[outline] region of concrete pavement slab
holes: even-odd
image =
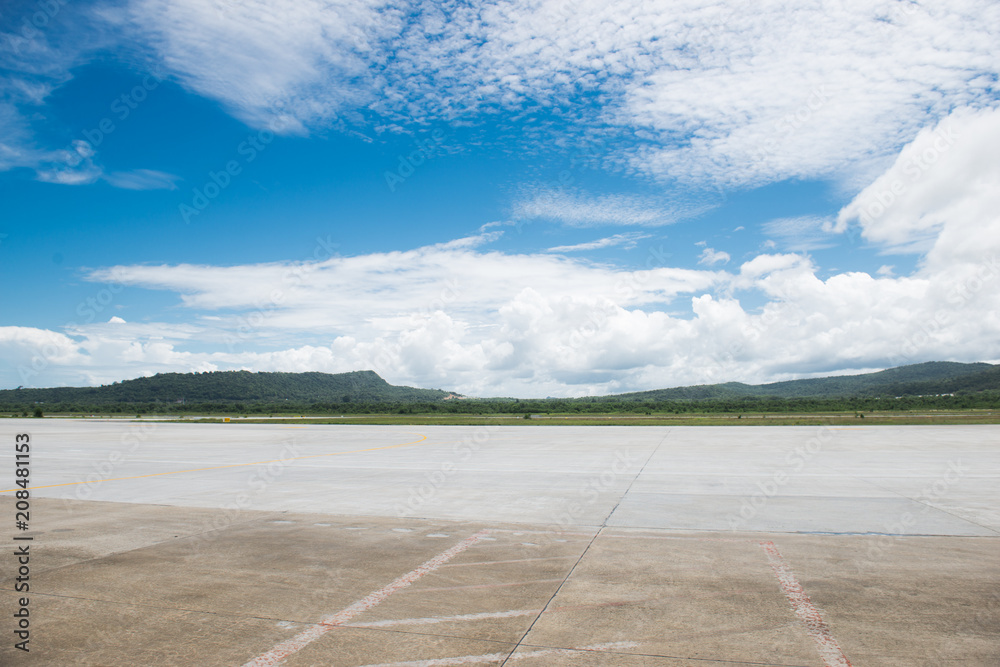
[[[58,422],[47,420],[4,420],[4,432],[32,431],[31,655],[0,643],[0,665],[242,665],[279,652],[286,664],[424,666],[455,664],[600,665],[777,664],[788,665],[1000,665],[1000,429],[993,427],[861,427],[825,432],[813,427],[692,428],[460,427],[305,427],[221,425]],[[14,559],[0,557],[0,618],[15,619]],[[0,515],[13,519],[13,496],[0,485]],[[756,512],[736,528],[728,521],[748,502]],[[0,466],[11,454],[0,449]]]

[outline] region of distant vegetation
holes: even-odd
[[[733,382],[721,384],[691,386],[618,395],[618,398],[633,398],[637,400],[728,399],[744,397],[766,397],[793,398],[901,396],[925,395],[1000,390],[1000,366],[983,363],[929,362],[905,366],[867,374],[796,380],[760,385],[749,385]]]
[[[298,412],[304,406],[319,403],[338,406],[411,403],[440,401],[452,394],[441,390],[393,386],[371,371],[359,371],[339,374],[230,371],[201,373],[167,373],[95,387],[27,388],[0,391],[0,411],[25,410],[44,403],[48,412],[188,412],[204,408],[228,410],[249,409],[254,412],[264,411]]]
[[[98,387],[0,390],[0,414],[26,415],[44,413],[123,414],[329,414],[601,414],[786,413],[940,409],[995,409],[1000,407],[1000,365],[929,362],[868,374],[800,380],[760,385],[729,383],[676,388],[598,397],[555,399],[467,399],[447,391],[390,385],[371,370],[339,374],[311,373],[257,373],[242,371],[157,375]]]

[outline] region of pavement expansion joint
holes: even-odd
[[[400,429],[350,426],[311,427],[298,442],[303,456],[290,464],[258,468],[280,445],[274,431],[164,424],[143,445],[157,460],[125,456],[109,475],[89,484],[88,465],[108,460],[129,427],[115,423],[65,425],[55,421],[31,422],[46,455],[31,494],[31,660],[25,664],[10,645],[0,645],[0,664],[263,667],[311,665],[425,667],[456,665],[755,665],[761,667],[838,667],[898,664],[1000,665],[997,539],[1000,535],[999,426],[922,430],[885,427],[856,430],[809,450],[816,428],[505,428],[478,440],[472,427],[435,427],[414,447]],[[8,558],[0,561],[0,616],[11,621],[19,603]],[[950,461],[958,455],[973,474],[945,477]],[[180,475],[199,455],[219,465]],[[15,496],[0,490],[0,510],[14,512]],[[628,454],[626,467],[614,466],[620,451]],[[934,481],[935,496],[921,494]]]
[[[531,632],[537,622],[545,613],[565,584],[570,578],[593,544],[597,540],[601,533],[602,528],[593,536],[562,580],[557,588],[552,594],[521,637],[517,643],[501,664],[501,667],[511,660],[511,656],[516,652],[523,642]]]

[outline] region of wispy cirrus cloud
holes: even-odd
[[[629,232],[599,239],[592,241],[569,245],[556,246],[548,249],[549,252],[573,252],[594,250],[613,247],[621,246],[627,249],[635,248],[639,240],[650,238],[650,235],[637,232]]]
[[[705,247],[700,254],[698,262],[700,264],[711,266],[717,264],[725,264],[729,262],[731,258],[728,252],[715,250],[714,248],[709,247]]]
[[[113,186],[124,189],[137,190],[176,189],[177,176],[156,170],[142,169],[114,172],[104,175],[104,180]]]
[[[674,223],[701,210],[688,207],[674,207],[657,198],[632,195],[613,194],[607,195],[590,195],[575,191],[546,188],[527,189],[511,206],[511,217],[518,221],[548,221],[573,227],[622,226],[656,227]]]
[[[93,160],[95,153],[89,143],[81,140],[76,140],[68,148],[52,152],[42,159],[41,155],[35,163],[37,177],[40,181],[68,185],[80,185],[93,183],[101,177],[103,171]]]
[[[798,3],[792,13],[784,5],[762,6],[690,0],[666,2],[581,0],[575,3],[512,1],[429,8],[403,27],[397,43],[405,45],[381,72],[387,91],[377,109],[392,116],[473,120],[482,109],[558,109],[561,117],[595,130],[609,125],[622,129],[612,144],[604,146],[600,159],[657,178],[725,187],[755,185],[792,178],[838,178],[854,188],[862,185],[886,166],[886,160],[925,126],[956,107],[991,105],[996,99],[995,83],[1000,69],[992,48],[1000,39],[1000,6],[988,0],[963,0],[945,5],[893,2],[845,4],[834,11],[821,2]]]
[[[183,322],[113,321],[56,332],[26,327],[0,327],[0,373],[16,386],[20,364],[47,348],[48,384],[107,381],[145,372],[249,367],[258,370],[347,370],[372,367],[392,381],[491,395],[587,394],[722,380],[770,381],[788,374],[871,368],[932,359],[1000,359],[996,257],[1000,253],[996,42],[1000,42],[1000,5],[990,0],[960,0],[936,4],[874,2],[729,5],[704,0],[539,2],[523,0],[406,5],[389,2],[125,0],[119,5],[63,9],[102,24],[103,38],[135,63],[162,65],[168,77],[250,125],[301,133],[391,127],[404,133],[437,121],[483,130],[507,151],[546,151],[571,172],[573,188],[525,188],[510,208],[513,222],[544,221],[575,228],[654,228],[704,211],[675,204],[677,189],[723,193],[790,179],[830,179],[857,196],[833,222],[814,217],[774,220],[763,226],[775,249],[735,265],[729,253],[703,246],[697,270],[668,266],[668,257],[650,255],[642,272],[556,254],[625,247],[643,237],[635,230],[534,254],[490,249],[498,231],[395,252],[367,252],[323,261],[217,265],[131,263],[91,272],[86,279],[175,294],[180,304],[167,315]],[[59,40],[0,41],[0,169],[27,167],[52,184],[108,183],[131,188],[170,187],[173,176],[154,168],[117,172],[80,144],[43,145],[32,122],[51,94],[101,51],[68,21]],[[884,251],[919,253],[922,260],[910,276],[884,269],[827,274],[805,254],[830,234],[852,228]],[[588,168],[611,169],[635,190],[665,195],[588,194],[581,183],[600,182],[580,169],[579,144]],[[955,143],[941,137],[951,121],[957,126]]]
[[[33,162],[37,179],[43,182],[65,185],[87,185],[102,180],[117,188],[132,190],[176,189],[177,176],[157,170],[139,169],[106,173],[101,165],[96,161],[95,152],[88,142],[76,139],[69,148],[53,151],[44,156],[38,155]]]
[[[63,146],[44,146],[32,128],[32,119],[44,116],[45,107],[51,95],[72,79],[74,70],[87,64],[103,49],[122,39],[122,33],[110,27],[104,17],[105,6],[55,2],[50,4],[26,3],[10,12],[6,31],[0,30],[0,171],[21,168],[32,169],[39,181],[63,185],[81,186],[105,181],[115,187],[130,189],[148,189],[169,188],[174,177],[161,171],[147,169],[107,172],[100,162],[94,147],[87,141],[76,139]]]
[[[829,230],[834,220],[818,216],[798,216],[800,217],[782,218],[769,221],[761,225],[764,234],[776,240],[777,244],[788,250],[805,252],[833,247],[836,243],[834,235]]]
[[[253,126],[278,126],[285,132],[301,132],[333,122],[341,112],[352,115],[374,98],[378,64],[385,56],[380,50],[383,41],[401,31],[402,7],[389,0],[251,0],[239,3],[192,0],[135,0],[129,4],[130,25],[152,45],[161,61],[191,90],[222,103],[233,115]]]
[[[855,191],[883,170],[895,152],[921,130],[959,107],[983,108],[996,104],[999,69],[993,46],[1000,41],[1000,5],[990,0],[960,0],[943,4],[883,2],[844,5],[833,12],[823,2],[801,2],[792,13],[784,6],[721,5],[707,0],[535,2],[527,0],[409,5],[394,0],[214,3],[191,0],[130,0],[122,13],[97,5],[76,10],[73,21],[87,21],[91,30],[74,32],[55,49],[42,38],[20,48],[9,90],[19,90],[15,106],[39,100],[102,47],[116,42],[147,45],[146,57],[195,93],[218,101],[234,116],[256,127],[276,126],[285,133],[367,126],[366,114],[407,130],[438,120],[472,126],[482,123],[515,123],[525,149],[566,152],[582,140],[612,137],[592,144],[594,163],[665,181],[726,188],[753,186],[794,178],[834,178]],[[31,162],[30,138],[7,133],[0,163]],[[543,118],[559,118],[539,139],[536,133]],[[625,213],[626,224],[660,224]],[[572,224],[593,224],[588,216],[577,213]]]

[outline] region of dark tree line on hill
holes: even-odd
[[[302,373],[256,373],[248,371],[220,371],[203,373],[166,373],[95,387],[67,387],[40,389],[28,388],[0,391],[0,405],[31,402],[101,405],[159,403],[195,404],[200,403],[295,403],[327,402],[348,403],[358,401],[369,402],[432,401],[443,399],[449,392],[391,385],[371,370],[337,374],[312,372]]]
[[[157,375],[99,387],[0,390],[0,414],[31,414],[42,406],[46,413],[109,414],[307,414],[440,413],[444,414],[613,413],[712,413],[846,411],[1000,408],[1000,365],[932,362],[861,375],[810,379],[760,385],[729,383],[659,390],[600,397],[535,399],[464,399],[443,390],[392,386],[371,370],[339,374],[309,373],[255,373],[244,371]]]
[[[1000,409],[1000,391],[974,393],[938,396],[807,398],[751,397],[691,400],[619,400],[611,398],[539,399],[510,400],[492,399],[457,400],[430,402],[387,402],[303,403],[291,402],[271,403],[213,402],[178,404],[149,402],[92,405],[71,403],[44,404],[45,413],[116,415],[147,414],[182,415],[216,414],[267,415],[438,414],[644,414],[852,412],[981,409]],[[28,416],[40,406],[0,404],[0,414]]]

